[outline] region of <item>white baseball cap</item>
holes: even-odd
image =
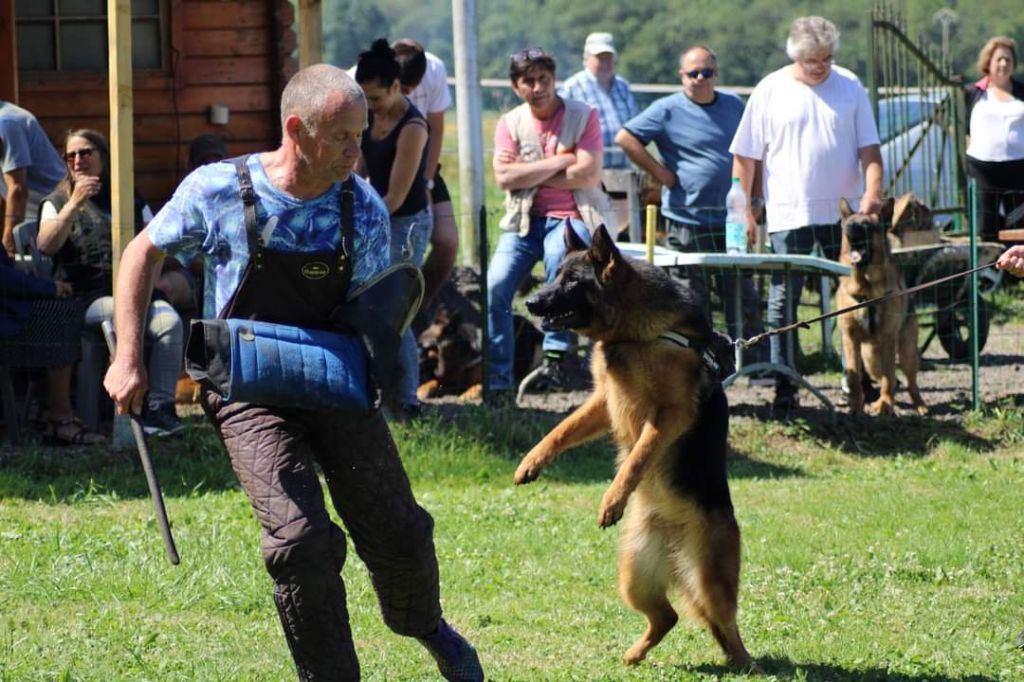
[[[617,54],[614,43],[614,39],[612,34],[607,32],[596,32],[588,35],[585,42],[584,51],[584,55],[599,55],[605,53]]]

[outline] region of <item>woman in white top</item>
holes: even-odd
[[[969,141],[967,151],[968,172],[975,179],[977,196],[977,216],[975,222],[978,236],[987,241],[996,241],[1005,216],[1024,201],[1024,83],[1011,77],[1017,63],[1017,44],[1013,39],[1001,36],[991,38],[980,51],[977,66],[983,77],[966,88],[966,97]],[[1024,227],[1024,222],[1018,222],[1015,227]]]

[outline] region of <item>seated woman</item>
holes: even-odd
[[[98,328],[101,323],[113,318],[112,273],[111,206],[109,168],[109,147],[103,135],[94,130],[84,129],[68,133],[64,143],[64,153],[68,171],[65,180],[42,201],[37,246],[42,253],[54,258],[58,278],[70,282],[84,310],[86,326]],[[174,408],[175,387],[182,361],[183,327],[178,314],[167,301],[157,300],[150,305],[147,319],[146,340],[149,356],[148,368],[149,392],[142,419],[146,432],[158,436],[175,434],[183,428]],[[135,223],[138,231],[144,223],[145,205],[136,198]]]
[[[0,249],[0,333],[5,363],[14,366],[47,368],[47,426],[45,434],[48,443],[55,445],[92,445],[104,443],[105,437],[86,428],[73,412],[70,397],[71,370],[80,350],[81,310],[74,300],[68,300],[72,287],[65,282],[42,279],[17,271],[5,250]]]
[[[418,268],[422,264],[433,226],[425,174],[428,128],[425,118],[402,93],[399,79],[400,67],[393,50],[383,37],[372,43],[371,49],[359,55],[355,78],[365,93],[369,110],[369,128],[362,138],[359,172],[371,182],[384,201],[391,217],[391,263],[400,262],[405,256],[404,251],[411,240],[411,256]],[[421,412],[416,392],[419,379],[418,354],[415,338],[411,330],[407,330],[402,340],[400,359],[403,377],[396,402],[400,407],[398,418],[416,417]]]

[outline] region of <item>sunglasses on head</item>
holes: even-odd
[[[542,48],[532,47],[534,48],[526,48],[513,53],[509,56],[512,60],[517,62],[526,61],[530,61],[549,56]]]
[[[91,157],[95,150],[92,148],[82,148],[84,149],[71,151],[65,154],[65,158],[66,162],[73,162],[78,157],[85,159]]]
[[[708,79],[715,75],[715,69],[711,68],[705,68],[701,69],[697,69],[689,71],[683,72],[684,75],[691,79],[696,79],[698,75],[703,76],[704,79]]]

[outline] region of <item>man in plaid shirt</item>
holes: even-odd
[[[603,32],[589,34],[585,42],[583,59],[585,68],[566,80],[558,93],[562,97],[586,102],[598,111],[604,146],[604,169],[629,169],[629,162],[623,151],[614,143],[615,136],[624,123],[640,113],[628,82],[614,73],[617,55],[612,34]]]

